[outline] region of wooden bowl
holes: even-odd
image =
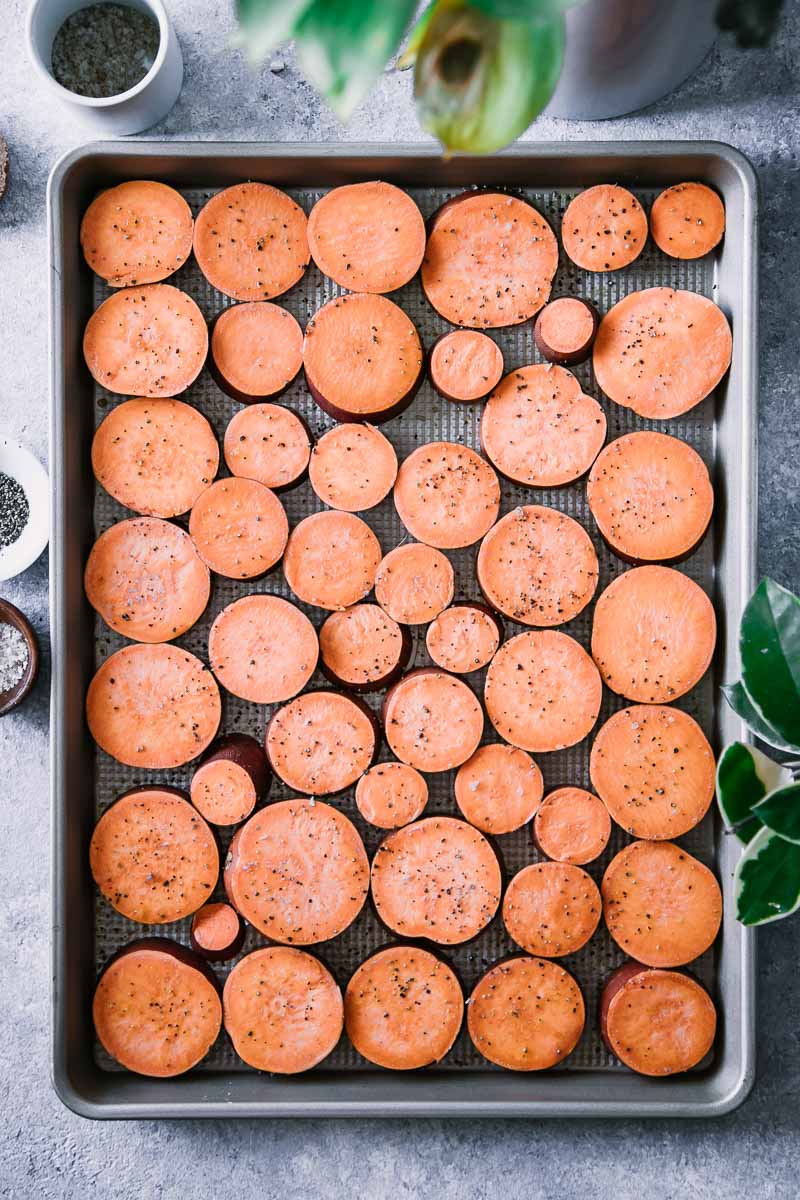
[[[38,675],[40,656],[37,638],[32,627],[24,615],[10,602],[0,599],[0,624],[5,623],[17,628],[22,634],[26,641],[28,649],[28,663],[22,678],[12,687],[4,691],[0,691],[0,717],[17,707],[30,693]]]

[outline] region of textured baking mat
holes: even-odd
[[[634,264],[616,273],[594,274],[580,270],[561,253],[552,296],[575,293],[593,301],[602,314],[626,294],[655,285],[683,288],[714,298],[714,259],[686,262],[669,259],[649,242]],[[454,404],[439,398],[426,378],[409,410],[382,426],[401,460],[420,444],[443,439],[478,448],[481,404]],[[621,1070],[599,1037],[597,1015],[599,992],[609,972],[624,959],[602,924],[583,950],[559,960],[578,980],[586,1002],[587,1024],[579,1046],[559,1070]],[[596,386],[590,362],[573,369],[585,391],[599,399],[608,419],[608,441],[636,429],[659,429],[683,439],[699,452],[713,473],[714,405],[712,396],[683,417],[667,422],[646,421],[606,399]],[[527,502],[548,505],[577,519],[591,535],[599,557],[600,575],[597,596],[625,566],[601,541],[587,506],[585,480],[560,489],[529,488],[502,481],[502,515]],[[367,903],[356,921],[339,937],[308,950],[320,954],[343,988],[358,965],[390,938]],[[213,576],[211,601],[202,621],[176,642],[207,661],[208,631],[218,612],[234,600],[252,592],[270,592],[296,601],[278,568],[259,581],[235,581]],[[190,919],[159,927],[137,925],[118,914],[98,894],[95,910],[95,957],[98,971],[111,954],[133,938],[162,933],[188,945]],[[146,771],[124,766],[97,750],[94,799],[97,817],[123,790],[145,783],[168,783],[188,790],[192,765],[174,771]],[[515,949],[498,915],[477,939],[462,947],[446,948],[445,956],[457,971],[467,995],[487,968]],[[568,750],[536,756],[548,791],[566,785],[590,787],[588,767],[591,738]],[[320,306],[343,291],[311,264],[300,283],[278,300],[304,325]],[[206,369],[182,397],[208,417],[221,444],[227,423],[241,406],[223,395]],[[414,320],[426,348],[452,327],[430,307],[416,279],[391,296]],[[262,738],[273,708],[242,701],[221,689],[223,697],[222,731],[243,731]],[[533,342],[532,323],[488,332],[502,348],[506,371],[542,359]],[[209,285],[192,258],[169,281],[191,294],[209,320],[232,301]],[[527,828],[496,838],[507,880],[523,866],[540,858]],[[378,537],[385,553],[408,538],[390,498],[363,515]],[[303,416],[317,437],[333,424],[309,396],[301,374],[279,401]],[[559,235],[562,215],[576,190],[514,190],[533,204]],[[475,574],[476,547],[448,553],[456,574],[456,597],[480,599]],[[692,714],[710,737],[712,726],[712,673],[677,705]],[[713,527],[699,549],[680,569],[712,593],[714,558]],[[453,771],[427,777],[430,795],[427,812],[460,815],[453,797]],[[281,496],[291,525],[323,507],[307,482]],[[496,1070],[475,1051],[464,1029],[441,1068]],[[362,820],[351,790],[328,801],[348,814],[361,833],[370,858],[384,834]],[[131,514],[96,485],[94,517],[96,535]],[[199,1070],[206,1071],[246,1070],[223,1032]],[[690,852],[714,867],[712,816],[680,840]],[[343,1037],[335,1051],[319,1069],[374,1070]],[[127,642],[96,618],[96,666]],[[426,217],[461,189],[408,189]],[[606,853],[586,868],[598,884],[609,860],[630,838],[615,824]],[[594,603],[562,628],[588,649]],[[123,398],[95,388],[96,425]],[[713,951],[691,966],[697,977],[714,992]],[[325,189],[286,189],[307,213]],[[604,689],[599,725],[626,702]],[[429,663],[422,627],[415,631],[415,666]],[[196,213],[213,192],[192,189],[183,193]],[[242,955],[269,942],[250,927]],[[275,778],[267,802],[294,794]],[[328,613],[300,604],[318,629]],[[118,1069],[98,1044],[95,1051],[98,1064],[108,1070]],[[465,677],[481,697],[485,671]],[[98,306],[112,291],[97,279],[94,300]],[[636,189],[647,210],[657,191]],[[525,629],[504,618],[506,639]],[[483,743],[498,740],[486,718]],[[318,671],[308,687],[330,686]],[[215,967],[222,979],[234,963]],[[366,698],[378,710],[382,696]],[[379,758],[392,758],[385,744]],[[225,850],[231,836],[222,830]],[[228,474],[221,455],[221,475]]]

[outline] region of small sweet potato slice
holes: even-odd
[[[283,561],[284,576],[290,588],[302,602],[333,611],[345,609],[361,601],[373,587],[381,558],[381,548],[377,538],[369,526],[357,515],[338,511],[322,511],[310,515],[299,522],[290,533]]]
[[[303,419],[286,407],[275,404],[264,403],[248,405],[234,416],[226,429],[224,440],[224,452],[226,464],[233,475],[253,479],[277,493],[291,489],[303,481],[307,473],[312,443],[311,435]]]
[[[449,560],[441,551],[420,543],[408,543],[391,550],[381,561],[375,577],[375,596],[381,607],[400,624],[419,625],[431,621],[446,608],[453,598],[455,584],[453,568]]]
[[[312,489],[323,502],[333,508],[349,512],[361,512],[372,508],[383,500],[391,491],[397,476],[398,466],[397,455],[391,443],[379,430],[367,424],[346,423],[332,427],[318,441],[313,449],[309,466],[309,476]]]
[[[355,792],[356,805],[364,819],[374,826],[384,829],[396,829],[422,816],[428,800],[428,787],[424,778],[416,769],[405,763],[389,761],[375,764],[357,782]]]
[[[584,789],[573,787],[562,787],[548,794],[543,800],[534,817],[533,829],[535,842],[541,851],[554,861],[576,865],[583,865],[595,859],[604,851],[611,833],[611,818],[601,799]]]
[[[653,240],[663,252],[674,258],[688,260],[700,258],[715,248],[721,240],[725,229],[725,209],[722,201],[715,191],[700,182],[687,182],[670,187],[661,192],[654,202],[650,214],[650,223]]]
[[[254,480],[234,476],[216,481],[201,494],[192,509],[188,529],[201,557],[210,569],[220,575],[235,579],[250,579],[263,575],[279,561],[287,544],[289,529],[286,513],[280,500],[270,489]]]
[[[485,833],[494,835],[507,833],[519,829],[534,816],[542,800],[543,782],[540,769],[527,753],[517,748],[501,744],[491,744],[479,748],[458,770],[454,784],[455,800],[462,814],[470,823]]]
[[[603,272],[618,270],[629,265],[640,255],[646,243],[648,227],[646,214],[633,194],[619,185],[607,184],[593,186],[579,193],[569,204],[562,219],[561,235],[565,252],[576,265],[588,271]]]
[[[90,204],[81,221],[80,240],[84,256],[89,267],[112,287],[130,287],[158,282],[168,277],[184,264],[192,250],[193,220],[189,204],[175,189],[163,183],[149,180],[125,181],[100,193]]]
[[[410,672],[390,689],[385,698],[383,708],[383,721],[387,742],[397,758],[426,773],[445,771],[459,766],[472,756],[479,745],[483,731],[483,713],[479,702],[470,688],[460,679],[434,668],[419,668]]]
[[[232,694],[256,704],[270,704],[283,702],[298,694],[310,680],[317,665],[319,648],[316,632],[309,618],[293,604],[279,596],[253,594],[235,600],[217,615],[209,632],[209,661],[216,678]]]
[[[504,896],[502,912],[504,925],[511,939],[528,953],[544,957],[560,957],[576,952],[591,939],[600,921],[602,905],[599,891],[593,879],[579,866],[557,862],[538,862],[525,867],[512,878]]]
[[[697,1065],[712,1048],[716,1032],[717,1018],[714,1003],[703,987],[683,972],[639,969],[616,992],[608,1004],[605,1026],[605,1037],[611,1050],[630,1069],[647,1076],[662,1077],[686,1071]]]
[[[468,402],[481,399],[490,393],[503,375],[503,356],[499,345],[486,334],[476,330],[460,329],[444,334],[434,343],[429,360],[429,372],[434,388],[444,398],[454,402]]]
[[[233,399],[248,404],[277,396],[287,388],[301,369],[303,358],[303,333],[297,321],[289,311],[273,303],[262,301],[231,305],[219,313],[212,326],[209,364],[212,376],[220,389]]]

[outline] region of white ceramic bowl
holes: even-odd
[[[28,521],[20,537],[9,546],[0,548],[0,581],[8,580],[20,574],[36,561],[48,544],[49,522],[49,485],[47,473],[31,452],[19,443],[0,437],[0,472],[17,480],[24,490],[30,509]]]
[[[51,74],[51,60],[53,40],[67,17],[99,0],[34,0],[28,12],[27,27],[28,53],[38,74],[44,79],[51,92],[87,129],[100,136],[118,136],[141,132],[160,121],[173,107],[181,90],[183,75],[183,60],[177,37],[162,0],[119,0],[151,16],[158,26],[160,35],[159,48],[151,69],[133,88],[116,96],[95,98],[78,95],[61,86]]]

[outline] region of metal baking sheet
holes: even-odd
[[[728,917],[720,943],[693,967],[717,1000],[725,1019],[714,1052],[697,1071],[676,1081],[647,1081],[631,1075],[608,1054],[597,1032],[597,1002],[601,983],[623,957],[602,927],[584,949],[562,961],[581,984],[587,1007],[587,1031],[563,1068],[538,1076],[517,1076],[494,1068],[478,1055],[464,1032],[440,1067],[406,1077],[379,1071],[359,1057],[345,1037],[322,1068],[294,1080],[273,1079],[245,1068],[223,1034],[201,1067],[184,1079],[148,1082],[119,1071],[96,1044],[88,1015],[95,972],[118,946],[152,930],[127,921],[94,893],[84,855],[94,819],[123,789],[148,780],[187,786],[192,768],[148,773],[125,767],[93,748],[80,718],[86,681],[99,662],[125,642],[86,610],[79,575],[93,537],[129,513],[93,484],[87,458],[93,427],[119,399],[91,382],[78,356],[85,316],[110,293],[76,257],[79,213],[97,189],[121,178],[157,177],[179,186],[196,212],[215,189],[236,179],[259,178],[284,186],[308,212],[325,187],[345,179],[384,177],[406,186],[426,216],[463,187],[476,184],[510,187],[533,203],[557,231],[568,200],[585,185],[613,178],[631,184],[646,207],[663,184],[698,177],[714,183],[726,198],[728,231],[721,254],[696,262],[671,261],[650,245],[630,268],[606,276],[582,272],[562,256],[553,295],[575,292],[592,298],[602,313],[628,292],[660,284],[687,288],[718,300],[735,326],[735,362],[728,385],[684,417],[665,423],[646,422],[601,397],[588,364],[575,369],[586,391],[598,396],[607,412],[610,439],[635,428],[663,428],[694,445],[714,474],[718,516],[702,547],[681,567],[713,596],[721,622],[721,648],[714,671],[681,703],[716,741],[739,734],[714,700],[731,651],[725,613],[735,620],[752,576],[753,341],[752,262],[755,198],[750,169],[736,153],[721,147],[684,146],[532,148],[485,160],[446,163],[413,147],[386,157],[368,149],[339,156],[312,148],[137,145],[90,147],[59,165],[51,182],[54,278],[53,404],[54,530],[63,523],[53,561],[53,638],[64,639],[54,654],[54,777],[56,883],[70,883],[70,901],[56,890],[56,981],[71,989],[56,995],[55,1080],[62,1099],[91,1115],[213,1115],[391,1113],[516,1114],[720,1112],[744,1096],[752,1070],[751,938]],[[384,426],[401,459],[423,441],[452,440],[476,446],[480,405],[455,405],[439,399],[426,381],[409,411]],[[319,950],[341,983],[388,937],[367,905],[355,924]],[[208,630],[218,611],[238,596],[260,590],[291,596],[279,571],[254,584],[215,578],[209,611],[179,643],[206,659]],[[488,966],[514,948],[498,917],[476,941],[447,952],[468,992]],[[502,513],[529,502],[548,504],[575,517],[595,536],[583,482],[561,489],[528,489],[503,482]],[[548,790],[567,783],[588,786],[588,741],[570,750],[538,757]],[[304,324],[320,305],[341,290],[312,265],[299,285],[280,301]],[[220,438],[238,405],[221,394],[206,370],[184,396],[208,417]],[[727,848],[712,816],[680,841],[724,878],[731,872]],[[414,320],[427,347],[450,326],[433,311],[415,281],[393,296]],[[192,259],[170,280],[193,296],[209,320],[231,301],[208,285]],[[529,324],[490,332],[502,348],[507,369],[538,358]],[[224,696],[223,727],[262,734],[271,709]],[[407,536],[390,499],[365,515],[387,552]],[[498,838],[507,878],[537,855],[527,829]],[[300,378],[283,398],[319,435],[332,423],[311,400]],[[478,598],[474,567],[476,548],[451,553],[459,596]],[[75,941],[75,911],[88,907],[79,949],[85,966],[80,980],[67,985],[67,944]],[[282,497],[292,524],[321,506],[307,483]],[[456,812],[449,773],[430,777],[429,812]],[[355,820],[371,855],[382,835],[361,820],[350,792],[331,801]],[[625,566],[595,537],[600,561],[600,589]],[[84,754],[66,778],[67,722],[73,723]],[[596,879],[628,836],[616,827],[606,854],[587,868]],[[593,605],[563,628],[588,646]],[[58,826],[81,806],[82,837],[65,840]],[[606,691],[600,720],[625,703]],[[91,1081],[91,1091],[67,1077],[68,1062]],[[427,662],[423,628],[416,639],[416,665]],[[188,942],[188,921],[161,930]],[[244,953],[265,941],[251,928]],[[317,628],[326,614],[306,607]],[[269,799],[291,794],[278,783]],[[480,694],[482,673],[469,678]],[[507,637],[522,629],[507,621]]]

